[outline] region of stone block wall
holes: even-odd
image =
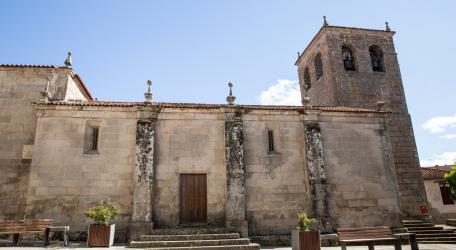
[[[86,231],[88,225],[93,222],[83,215],[84,211],[106,200],[111,202],[120,207],[121,215],[115,221],[118,233],[127,232],[132,212],[133,182],[134,176],[137,113],[93,107],[83,111],[68,107],[62,107],[55,110],[45,110],[41,109],[37,110],[38,119],[35,143],[27,199],[26,218],[49,218],[54,220],[56,224],[70,225],[72,231]],[[86,123],[95,124],[99,127],[98,146],[97,152],[84,153],[83,148],[84,144]]]
[[[444,224],[446,223],[445,219],[451,219],[456,218],[456,204],[443,204],[443,201],[440,189],[440,185],[438,180],[425,180],[424,182],[426,190],[427,197],[429,202],[429,208],[432,220],[433,223]]]
[[[386,225],[394,227],[401,227],[401,209],[400,205],[397,180],[388,132],[385,128],[385,120],[380,117],[361,117],[334,114],[320,116],[319,123],[321,127],[321,131],[326,169],[326,174],[329,196],[329,208],[334,228],[341,227],[353,227]]]
[[[154,226],[158,228],[165,227],[174,227],[179,225],[179,178],[181,173],[207,173],[207,214],[208,224],[225,227],[226,189],[226,173],[223,112],[219,110],[173,109],[164,109],[158,114],[155,132],[156,148],[154,194]]]
[[[259,236],[274,235],[289,235],[292,228],[296,227],[297,211],[309,212],[310,205],[306,164],[304,129],[300,114],[295,112],[252,111],[242,116],[244,128],[244,154],[246,177],[245,181],[246,203],[246,213],[249,226],[249,235]],[[268,130],[273,130],[275,152],[268,152]]]
[[[0,219],[16,219],[23,218],[25,209],[26,193],[28,186],[30,167],[32,157],[36,123],[36,117],[34,108],[32,103],[41,99],[40,92],[45,90],[49,80],[51,96],[55,98],[64,98],[65,94],[66,84],[70,73],[69,69],[53,68],[13,67],[6,67],[0,66],[0,138],[0,173]]]

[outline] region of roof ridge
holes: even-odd
[[[0,67],[13,67],[30,68],[60,68],[59,66],[53,65],[44,65],[26,64],[0,64]]]

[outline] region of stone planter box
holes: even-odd
[[[320,232],[318,231],[306,231],[292,230],[292,250],[321,250],[320,236]]]
[[[115,224],[110,225],[96,224],[91,224],[89,227],[88,231],[87,246],[90,247],[109,247],[113,245],[114,241],[115,228]]]

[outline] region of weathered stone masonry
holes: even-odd
[[[320,230],[323,232],[333,232],[333,226],[330,217],[328,203],[328,194],[326,182],[325,164],[323,154],[323,149],[321,133],[319,124],[315,122],[305,123],[306,144],[308,176],[311,200],[312,212],[312,217],[319,218],[320,226]]]
[[[134,190],[133,207],[132,222],[130,226],[130,239],[138,239],[141,234],[146,234],[151,232],[153,228],[153,220],[152,215],[153,203],[154,169],[154,151],[155,119],[148,120],[138,120],[136,134],[136,157],[134,177]]]
[[[225,116],[225,152],[226,164],[227,186],[226,220],[226,224],[227,228],[239,231],[243,237],[248,237],[248,227],[245,210],[245,174],[243,144],[242,119],[236,115],[234,110],[229,109]]]

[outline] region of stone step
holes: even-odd
[[[447,233],[454,233],[454,230],[446,229],[442,229],[444,230],[427,230],[417,231],[413,231],[417,236],[422,235],[430,234]],[[411,232],[410,230],[409,232]]]
[[[160,248],[179,247],[183,247],[206,246],[215,246],[238,245],[249,245],[250,241],[248,238],[242,238],[238,239],[230,239],[208,240],[200,240],[178,241],[130,241],[130,247],[143,248]]]
[[[170,228],[154,229],[151,233],[151,235],[182,235],[203,234],[219,234],[234,233],[225,228],[212,227],[190,227],[188,228],[184,227],[182,228]]]
[[[456,228],[456,219],[447,219],[446,222],[447,225],[450,226],[455,226]]]
[[[435,226],[431,227],[406,227],[409,232],[421,231],[436,230],[443,230],[443,227],[439,226]]]
[[[228,234],[202,234],[180,235],[142,235],[141,237],[141,241],[177,241],[196,240],[207,240],[228,239],[239,239],[240,237],[238,233],[230,233]]]
[[[238,245],[218,246],[207,246],[187,247],[179,247],[159,248],[147,248],[145,249],[158,250],[207,250],[260,250],[260,246],[258,244],[252,243],[251,244],[245,245]]]
[[[456,233],[452,232],[445,233],[444,231],[444,233],[440,232],[440,233],[423,234],[418,234],[417,237],[418,239],[422,238],[433,237],[441,237],[450,236],[448,237],[455,236],[456,238]]]

